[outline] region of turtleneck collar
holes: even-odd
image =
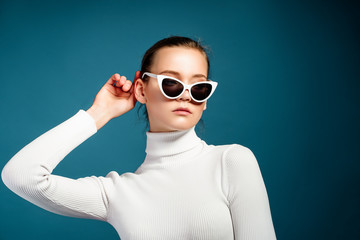
[[[196,134],[195,130],[195,126],[186,130],[170,132],[157,132],[159,133],[151,132],[147,132],[147,140],[146,151],[147,155],[154,157],[161,157],[180,154],[181,153],[191,149],[201,142],[201,140]]]
[[[195,127],[185,130],[170,132],[162,132],[158,133],[152,132],[146,132],[147,137],[146,150],[145,150],[147,154],[143,165],[154,164],[175,164],[175,162],[179,163],[179,161],[175,161],[175,159],[188,159],[194,156],[201,151],[205,142],[200,139],[196,134]]]

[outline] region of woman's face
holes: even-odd
[[[136,93],[138,101],[146,104],[149,120],[150,128],[150,132],[163,132],[183,130],[189,129],[197,124],[201,117],[203,112],[206,108],[206,102],[198,103],[191,99],[188,90],[176,99],[168,99],[162,94],[156,78],[148,78],[149,80],[145,83],[141,80],[136,84],[135,91],[142,95],[139,97]],[[207,74],[208,68],[207,61],[204,54],[197,49],[181,47],[165,47],[160,49],[155,53],[150,71],[151,73],[159,75],[164,75],[176,78],[187,84],[191,84],[199,81],[203,81],[207,80]],[[187,109],[188,111],[176,110],[180,108]]]

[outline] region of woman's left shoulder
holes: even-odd
[[[220,151],[224,153],[225,154],[231,153],[244,154],[253,154],[253,152],[247,147],[239,144],[233,143],[235,144],[216,145],[209,145],[216,151]]]
[[[231,162],[235,163],[240,161],[244,163],[247,162],[256,162],[256,160],[255,156],[252,151],[248,147],[238,144],[228,144],[226,145],[212,145],[213,149],[216,151],[221,153],[223,162],[224,161]]]

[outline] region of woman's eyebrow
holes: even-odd
[[[159,75],[166,73],[174,75],[178,77],[182,76],[181,75],[180,73],[172,70],[165,70],[161,72],[160,71]],[[196,74],[191,77],[196,78],[203,78],[207,79],[207,77],[205,75],[201,74]]]

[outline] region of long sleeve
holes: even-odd
[[[236,240],[265,240],[263,239],[270,240],[276,239],[276,237],[273,225],[267,193],[257,161],[251,150],[240,145],[234,144],[224,152],[223,158],[224,180],[224,191],[229,203],[229,207],[233,224],[234,236]]]
[[[52,212],[63,215],[74,217],[96,219],[106,221],[108,202],[105,189],[106,182],[112,181],[108,178],[100,177],[88,177],[76,179],[77,180],[51,174],[53,170],[64,157],[80,144],[91,136],[97,132],[94,120],[85,111],[80,110],[76,115],[45,133],[20,150],[5,166],[1,175],[2,179],[6,186],[18,195],[38,206]]]

